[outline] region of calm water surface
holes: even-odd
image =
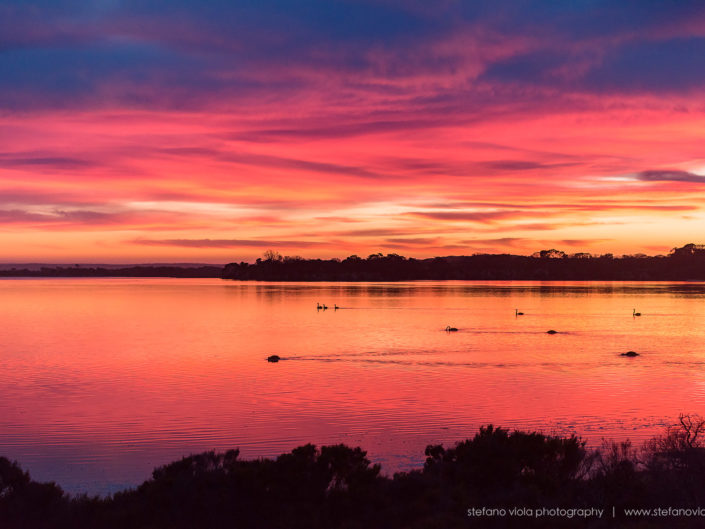
[[[577,433],[596,446],[602,437],[640,441],[659,433],[681,413],[705,411],[705,283],[471,282],[349,283],[273,283],[178,279],[0,280],[0,454],[19,461],[38,480],[54,480],[70,492],[108,493],[142,482],[154,467],[194,452],[240,447],[242,457],[274,456],[304,443],[361,445],[387,472],[421,465],[427,443],[452,443],[473,435],[479,426],[488,423],[560,434]],[[341,310],[316,311],[316,302],[341,306]],[[641,353],[637,359],[618,356],[629,349]],[[273,353],[284,359],[275,364],[265,361]],[[458,333],[443,332],[447,324],[460,328]],[[633,307],[644,315],[633,319]],[[526,314],[515,318],[515,307]]]

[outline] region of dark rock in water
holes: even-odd
[[[557,331],[553,330],[549,330],[548,329],[547,334],[557,334]]]
[[[634,357],[639,356],[639,354],[634,351],[629,351],[625,353],[621,353],[621,356]]]
[[[267,358],[268,363],[269,362],[278,362],[281,358],[280,356],[276,355],[272,355]]]

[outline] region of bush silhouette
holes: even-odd
[[[69,497],[54,483],[36,483],[17,464],[0,457],[0,527],[10,529],[216,528],[229,527],[268,529],[419,529],[468,527],[468,507],[549,507],[614,506],[618,508],[664,506],[701,507],[705,488],[705,465],[704,444],[705,420],[695,416],[682,415],[677,424],[639,450],[627,442],[604,442],[600,448],[591,451],[577,436],[550,436],[535,432],[512,431],[490,425],[481,428],[474,437],[448,448],[429,444],[423,468],[386,477],[380,474],[380,466],[371,464],[363,450],[342,445],[324,446],[304,445],[274,459],[240,460],[238,451],[199,453],[155,469],[151,478],[138,487],[107,498]],[[533,518],[489,517],[473,521],[480,528],[530,527],[587,528],[608,526],[604,520],[585,518]],[[616,519],[614,527],[700,527],[701,518],[633,518]]]
[[[477,498],[507,502],[536,504],[547,496],[561,495],[572,488],[584,475],[583,463],[586,456],[585,443],[574,436],[566,438],[546,436],[539,433],[512,432],[490,425],[482,428],[474,438],[460,443],[453,448],[445,449],[441,446],[429,446],[426,450],[427,457],[424,472],[431,474],[440,474],[440,479],[453,485],[456,491],[468,499]]]

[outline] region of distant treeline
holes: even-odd
[[[132,266],[120,268],[108,268],[81,266],[62,267],[42,267],[37,269],[15,268],[0,270],[0,277],[164,277],[187,278],[216,278],[221,276],[223,268],[219,266],[183,267],[175,266]]]
[[[0,277],[144,277],[217,278],[241,280],[286,281],[397,281],[420,280],[597,280],[672,281],[705,280],[705,245],[688,244],[680,248],[674,248],[667,256],[627,255],[616,257],[611,254],[593,255],[586,253],[567,254],[555,249],[543,250],[530,256],[506,254],[480,254],[469,256],[453,256],[422,259],[409,258],[396,254],[373,254],[363,258],[353,255],[342,260],[336,258],[327,260],[284,256],[270,250],[254,263],[230,263],[223,268],[219,266],[186,266],[160,265],[111,266],[107,267],[82,265],[0,269]]]
[[[531,256],[523,256],[507,254],[440,257],[425,259],[407,258],[397,254],[373,254],[364,259],[354,255],[342,260],[304,259],[300,257],[283,257],[275,252],[267,251],[264,259],[259,259],[253,264],[243,262],[226,265],[221,276],[225,279],[284,281],[393,281],[416,280],[672,280],[705,280],[705,245],[688,244],[680,248],[674,248],[668,256],[627,255],[619,257],[608,254],[596,256],[586,253],[567,254],[554,249],[541,251]]]
[[[560,437],[485,426],[472,438],[447,449],[441,445],[428,445],[424,467],[385,478],[359,447],[304,445],[274,459],[241,460],[237,449],[222,453],[208,452],[186,458],[154,470],[152,478],[136,488],[105,498],[66,495],[55,483],[37,483],[16,464],[0,457],[0,526],[4,529],[226,529],[449,529],[470,527],[493,528],[702,528],[705,524],[705,420],[681,415],[679,424],[638,450],[628,442],[603,444],[602,448],[591,450],[577,436]]]

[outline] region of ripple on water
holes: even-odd
[[[705,399],[701,337],[705,331],[704,289],[677,284],[417,283],[374,285],[229,283],[219,281],[154,279],[123,282],[97,280],[0,282],[3,352],[0,365],[0,453],[20,461],[37,479],[57,481],[69,491],[111,492],[146,479],[153,468],[190,453],[239,447],[243,457],[271,457],[305,443],[361,445],[388,473],[421,465],[426,444],[450,444],[472,436],[485,423],[564,435],[576,433],[596,447],[603,437],[641,442],[659,433],[682,412],[704,409]],[[315,302],[336,303],[346,309],[316,313]],[[620,352],[637,350],[642,356],[625,361]],[[272,365],[264,360],[274,353],[286,360]],[[638,322],[630,316],[635,305],[645,314]],[[461,330],[450,335],[441,331],[450,323]],[[559,334],[547,337],[546,329],[557,329]],[[516,306],[527,314],[516,319]]]

